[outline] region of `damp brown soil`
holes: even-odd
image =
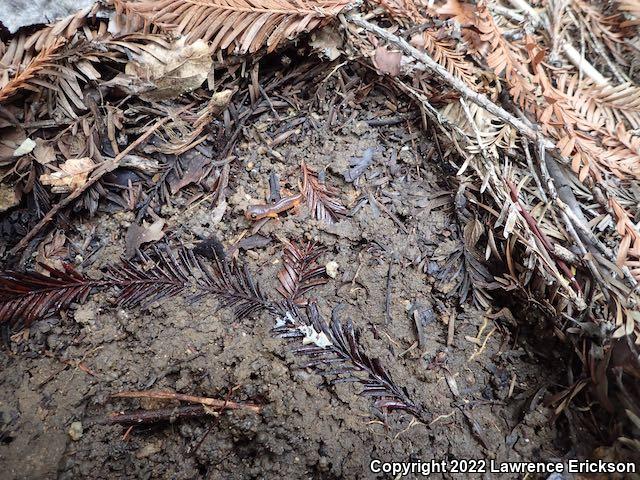
[[[492,317],[458,297],[455,270],[446,271],[449,258],[462,245],[454,211],[452,167],[437,160],[430,138],[404,124],[374,127],[367,124],[372,112],[385,112],[385,94],[374,90],[345,120],[337,123],[328,109],[313,109],[275,154],[259,142],[260,134],[286,131],[286,121],[268,111],[248,127],[232,166],[227,211],[218,223],[211,202],[166,206],[160,211],[172,240],[189,246],[212,234],[228,245],[253,226],[242,215],[247,205],[265,200],[270,172],[278,173],[285,193],[297,191],[301,161],[326,174],[326,182],[337,187],[339,199],[350,208],[350,215],[333,225],[312,220],[304,206],[261,227],[262,241],[239,254],[267,292],[274,293],[284,240],[312,240],[327,248],[320,262],[337,262],[337,276],[311,293],[326,319],[340,305],[342,317],[351,319],[369,356],[379,358],[394,380],[431,417],[428,424],[417,422],[404,412],[376,415],[357,383],[330,384],[293,354],[291,342],[272,336],[273,318],[263,315],[237,319],[210,297],[194,303],[183,297],[157,303],[146,309],[116,309],[109,292],[93,296],[88,302],[33,325],[29,331],[13,337],[12,351],[0,353],[0,475],[3,479],[150,478],[192,479],[289,478],[390,478],[369,470],[370,461],[446,460],[456,458],[495,459],[499,461],[548,460],[565,456],[576,448],[540,401],[541,393],[562,374],[558,360],[521,336],[499,317]],[[256,402],[264,406],[261,414],[236,411],[134,429],[95,423],[113,411],[151,407],[144,402],[114,400],[108,396],[121,390],[168,390],[187,394],[223,398]],[[79,221],[67,236],[79,246],[91,235],[85,256],[92,255],[91,275],[123,255],[126,228],[135,219],[131,212],[114,212]],[[356,184],[344,180],[351,158],[361,158],[368,149],[374,150],[373,162]],[[82,423],[82,435],[72,439],[69,431],[73,422]],[[546,332],[543,321],[533,317],[531,331]],[[469,475],[472,478],[510,478],[505,475]],[[452,343],[447,344],[450,321],[454,321]],[[421,322],[422,338],[416,332],[415,317]],[[456,478],[437,474],[429,478]]]

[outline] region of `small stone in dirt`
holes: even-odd
[[[371,130],[371,128],[366,122],[362,121],[357,121],[354,126],[352,130],[355,135],[361,136],[365,134]]]
[[[87,325],[91,325],[95,323],[95,313],[92,309],[85,306],[81,306],[75,311],[74,318],[76,322],[82,324]]]
[[[55,334],[53,334],[48,336],[46,342],[49,349],[54,350],[57,348],[59,343],[60,343],[60,339],[59,335]]]
[[[162,450],[162,446],[161,442],[157,442],[153,443],[150,443],[141,448],[136,452],[135,456],[139,459],[146,458],[150,456],[160,452]]]
[[[329,462],[328,458],[323,456],[322,458],[321,456],[318,462],[318,470],[322,472],[325,472],[329,470]]]
[[[335,261],[330,261],[325,265],[327,275],[334,279],[337,277],[338,273],[339,264]]]
[[[257,260],[260,258],[260,254],[257,252],[252,250],[248,250],[246,253],[247,256],[255,260]]]
[[[241,185],[236,191],[236,192],[229,197],[228,200],[229,205],[237,207],[235,209],[244,210],[248,206],[251,200],[251,196],[247,194]]]
[[[73,441],[78,441],[83,435],[83,427],[81,422],[77,421],[72,423],[71,424],[68,433],[70,437]]]

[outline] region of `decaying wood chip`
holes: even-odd
[[[52,186],[52,193],[67,193],[75,190],[83,186],[87,181],[89,174],[94,170],[95,165],[91,158],[85,156],[84,158],[72,159],[68,160],[60,166],[60,170],[49,174],[43,174],[40,178],[42,184]]]

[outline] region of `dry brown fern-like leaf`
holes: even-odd
[[[591,175],[601,180],[603,170],[613,173],[620,178],[640,178],[640,156],[635,148],[638,142],[619,122],[614,129],[609,128],[600,121],[605,112],[596,113],[586,104],[590,101],[582,96],[577,86],[572,84],[570,76],[550,72],[542,63],[546,53],[531,36],[526,36],[523,44],[529,58],[524,58],[517,46],[506,40],[486,6],[478,6],[476,27],[482,32],[481,38],[491,44],[491,52],[486,57],[486,62],[497,75],[504,73],[513,100],[537,119],[544,133],[554,138],[562,155],[571,159],[573,171],[579,174],[581,182]],[[608,99],[610,103],[618,92],[613,92]],[[631,101],[629,109],[635,108]]]
[[[505,39],[500,28],[496,23],[491,13],[486,5],[482,4],[477,7],[475,21],[475,27],[481,32],[480,36],[481,40],[489,43],[490,47],[485,59],[488,65],[496,75],[504,74],[511,95],[515,103],[526,110],[535,111],[535,103],[532,99],[535,87],[531,74],[528,68],[529,61],[514,45]]]
[[[23,273],[10,271],[0,272],[0,324],[10,327],[21,326],[28,327],[32,323],[55,311],[66,308],[71,302],[82,302],[94,287],[102,285],[103,282],[93,280],[78,273],[70,267],[66,266],[64,271],[59,271],[43,264],[41,266],[50,276],[35,272]]]
[[[606,85],[602,86],[584,82],[580,83],[578,76],[574,75],[568,80],[561,79],[560,88],[564,87],[563,91],[572,107],[577,111],[591,124],[604,126],[610,130],[614,130],[619,123],[625,123],[629,128],[636,129],[640,127],[640,88],[629,82],[614,86]]]
[[[623,56],[620,47],[625,41],[625,33],[619,28],[624,25],[622,15],[606,15],[599,10],[596,4],[591,4],[581,0],[573,0],[570,4],[570,8],[574,11],[582,22],[588,32],[595,38],[601,40],[614,57],[619,64],[627,66],[628,62]]]
[[[629,215],[616,199],[610,197],[609,204],[616,218],[616,231],[622,238],[618,247],[616,263],[619,267],[625,266],[629,267],[631,274],[640,281],[640,235],[634,225]]]
[[[570,158],[572,170],[579,175],[579,180],[583,181],[590,175],[598,180],[602,180],[602,171],[610,172],[622,179],[640,179],[640,138],[627,131],[622,123],[618,122],[614,128],[610,128],[589,110],[582,107],[588,100],[579,99],[582,93],[567,84],[571,83],[567,75],[556,75],[552,78],[540,61],[533,62],[536,80],[540,84],[546,104],[543,108],[533,110],[544,132],[557,140],[557,146],[563,156]],[[529,39],[527,47],[531,58],[538,57],[540,49]],[[552,85],[557,83],[557,88]]]
[[[309,209],[313,218],[326,221],[331,224],[347,213],[346,208],[334,197],[336,193],[336,189],[325,184],[320,181],[317,174],[313,171],[303,162],[301,167],[302,171],[303,179],[301,190],[308,204]]]
[[[108,266],[102,279],[96,280],[83,275],[66,264],[62,272],[41,263],[49,276],[36,272],[18,272],[10,271],[0,272],[0,327],[28,326],[32,323],[69,306],[73,302],[82,303],[93,290],[115,288],[117,305],[124,308],[144,307],[154,302],[189,292],[193,301],[210,294],[216,295],[223,306],[232,307],[240,318],[262,309],[278,313],[277,304],[269,300],[252,278],[247,268],[214,257],[214,263],[210,264],[187,248],[172,250],[166,247],[151,249],[148,253],[140,252],[142,262],[124,261]]]
[[[26,88],[35,89],[32,83],[38,74],[50,68],[55,68],[54,64],[57,52],[66,42],[61,38],[43,49],[34,57],[23,66],[18,66],[14,75],[10,75],[11,67],[6,66],[0,74],[3,78],[0,78],[0,102],[5,101],[20,90]],[[4,56],[11,56],[13,52],[9,49]],[[9,63],[5,63],[3,58],[2,65],[9,65]]]
[[[601,141],[603,146],[604,164],[619,178],[624,179],[629,177],[635,180],[640,180],[640,137],[625,128],[622,124],[618,124],[615,130],[603,129],[601,136]]]
[[[241,54],[255,52],[266,45],[269,52],[273,51],[280,43],[317,27],[327,20],[336,16],[350,3],[346,0],[269,0],[258,2],[251,0],[146,0],[138,1],[116,0],[116,5],[127,13],[141,16],[147,22],[186,36],[188,41],[200,39],[211,43],[211,51],[228,50]]]
[[[31,34],[21,33],[12,38],[4,48],[0,48],[0,69],[11,69],[16,70],[21,66],[24,68],[37,54],[45,49],[50,49],[56,44],[60,47],[64,42],[64,40],[70,40],[78,31],[82,27],[86,25],[88,17],[96,13],[98,6],[97,4],[88,7],[77,12],[56,22],[37,30]]]
[[[279,337],[301,341],[301,345],[292,350],[295,355],[309,358],[303,367],[314,369],[324,377],[329,385],[347,382],[357,382],[363,387],[359,395],[372,399],[375,411],[382,416],[391,411],[405,411],[427,424],[431,416],[423,407],[413,402],[404,389],[395,383],[390,373],[384,366],[379,358],[369,356],[360,343],[360,333],[350,320],[343,321],[340,317],[341,306],[334,308],[330,323],[322,317],[314,303],[310,303],[306,310],[306,315],[293,305],[287,305],[287,311],[280,317],[273,331]]]
[[[104,45],[96,49],[95,42],[106,41],[108,35],[106,22],[98,22],[92,26],[88,26],[89,17],[95,13],[97,6],[91,6],[28,35],[20,33],[7,44],[0,60],[0,101],[3,101],[23,89],[52,95],[53,100],[52,104],[60,108],[64,115],[72,119],[79,118],[75,110],[87,110],[84,102],[82,85],[89,80],[97,80],[101,76],[91,63],[97,63],[106,56],[112,55]]]
[[[454,41],[449,38],[439,38],[438,34],[430,30],[426,30],[412,37],[411,44],[417,47],[426,50],[433,58],[437,62],[445,68],[451,74],[464,81],[471,86],[475,86],[476,82],[475,78],[475,68],[473,64],[464,59],[464,54],[456,50]]]
[[[37,31],[29,36],[24,48],[29,49],[33,48],[36,52],[55,42],[58,38],[71,39],[79,29],[86,25],[88,18],[95,15],[99,9],[99,5],[96,3],[85,8],[73,14],[59,20]]]
[[[386,10],[387,10],[392,17],[397,20],[408,20],[413,23],[419,24],[423,23],[424,19],[423,15],[419,11],[413,0],[373,0],[373,3],[380,5]]]

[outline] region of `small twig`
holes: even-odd
[[[523,148],[527,164],[535,182],[542,199],[546,204],[548,201],[547,196],[540,180],[539,176],[538,176],[534,167],[527,140],[523,138]]]
[[[441,78],[444,83],[455,89],[465,98],[481,107],[510,125],[527,137],[535,141],[543,141],[546,148],[555,148],[555,143],[540,132],[529,122],[525,120],[520,120],[493,102],[485,95],[474,91],[465,83],[454,76],[434,60],[426,53],[415,48],[405,40],[376,25],[369,22],[354,14],[350,14],[346,17],[349,21],[382,38],[394,45],[423,64],[429,70]]]
[[[130,434],[134,427],[132,424],[125,432],[123,435],[122,440],[124,442],[126,442]]]
[[[172,392],[150,391],[126,391],[110,395],[114,398],[145,398],[171,400],[176,400],[191,403],[195,403],[223,410],[247,410],[256,413],[260,413],[262,408],[261,406],[249,403],[240,403],[205,397],[186,395]]]
[[[608,80],[571,44],[568,38],[565,38],[562,47],[564,52],[567,57],[581,73],[585,74],[598,85],[605,86],[609,84]],[[540,16],[537,11],[530,6],[525,0],[509,0],[513,6],[525,12],[531,19],[534,27],[541,25],[551,34],[549,23]]]
[[[538,223],[521,203],[518,198],[518,193],[515,186],[511,181],[507,180],[506,184],[510,190],[511,199],[517,207],[519,212],[526,222],[532,232],[540,241],[547,253],[555,259],[557,265],[562,272],[576,288],[577,292],[574,292],[567,286],[569,292],[577,307],[582,310],[587,307],[582,299],[582,288],[571,271],[563,260],[555,255],[555,250],[550,240],[544,232],[540,230]]]
[[[612,263],[616,263],[614,254],[591,230],[587,225],[580,209],[575,213],[568,203],[577,203],[570,189],[564,189],[570,198],[562,199],[558,190],[566,186],[566,181],[561,177],[562,173],[558,166],[552,163],[553,169],[548,168],[544,146],[538,145],[538,156],[541,172],[545,181],[552,200],[558,207],[568,232],[578,247],[583,259],[594,276],[603,286],[607,284],[602,275],[593,261],[586,255],[588,251],[578,232],[583,236],[588,243],[599,251]],[[634,288],[638,283],[628,269],[623,267],[625,277]],[[556,182],[560,183],[560,187],[556,188]]]
[[[448,312],[448,322],[447,341],[447,345],[448,347],[452,345],[453,345],[454,338],[455,332],[455,316],[452,312]]]
[[[390,211],[390,209],[379,200],[370,192],[370,198],[375,202],[378,207],[386,213],[401,231],[405,234],[409,233],[404,225],[397,216]]]
[[[281,199],[279,178],[276,172],[272,172],[269,177],[269,195],[268,202],[272,204],[277,203]]]
[[[209,435],[213,429],[219,418],[219,413],[223,410],[219,409],[214,413],[216,417],[212,423],[209,426],[205,433],[198,442],[194,448],[189,451],[190,455],[194,455],[199,449]],[[229,388],[225,399],[225,403],[227,403],[232,395],[234,390],[239,387]]]
[[[372,127],[385,126],[391,126],[399,124],[404,122],[408,120],[412,120],[420,116],[414,112],[412,113],[407,113],[394,116],[386,118],[378,118],[364,121],[367,125]]]
[[[390,312],[391,308],[392,290],[392,276],[393,260],[389,264],[386,283],[385,311],[386,321],[387,325],[391,323],[391,316]]]
[[[565,41],[563,45],[563,49],[568,58],[577,68],[591,79],[596,84],[600,86],[608,86],[609,84],[606,78],[591,65],[568,41]]]
[[[267,103],[273,113],[275,117],[278,121],[283,121],[274,107],[272,102],[271,100],[264,89],[261,85],[258,85],[259,91]]]
[[[567,231],[580,251],[581,258],[587,265],[596,280],[604,287],[607,287],[600,272],[591,258],[587,255],[588,251],[575,230],[572,223],[565,212],[560,205],[562,202],[559,198],[552,178],[547,168],[544,149],[543,147],[538,152],[541,173],[544,178],[552,200],[561,210],[561,215]],[[534,168],[528,144],[524,138],[523,145],[528,165],[537,187],[541,194],[542,200],[546,203],[550,203],[541,182]],[[563,257],[558,245],[554,245],[554,251],[552,252],[555,257],[567,262],[567,258]],[[603,292],[608,301],[609,296],[606,288],[603,288]],[[567,193],[572,195],[570,188]]]
[[[426,336],[424,331],[424,327],[422,321],[422,316],[418,308],[414,308],[412,312],[411,311],[411,316],[413,321],[416,332],[417,340],[417,345],[422,349],[424,349],[426,345]]]
[[[112,413],[105,418],[97,420],[95,424],[109,424],[132,425],[152,424],[162,422],[173,422],[180,419],[199,417],[211,414],[211,411],[207,411],[204,405],[188,405],[184,406],[151,410],[139,410],[120,413]]]

